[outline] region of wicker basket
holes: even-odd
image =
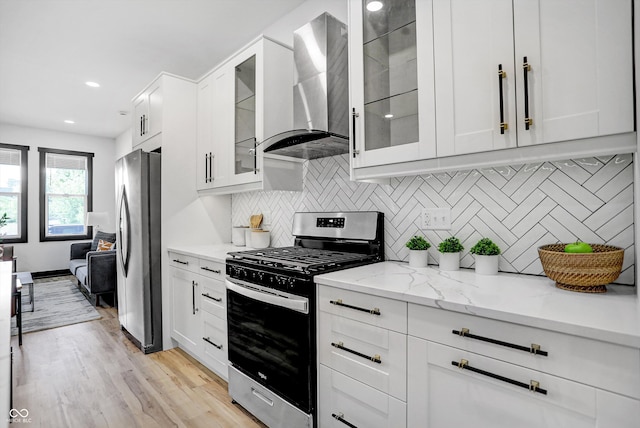
[[[605,285],[614,281],[620,274],[622,268],[624,253],[624,249],[614,246],[595,244],[590,244],[593,249],[593,253],[564,253],[565,244],[553,244],[539,247],[538,251],[545,274],[551,279],[555,281],[558,288],[579,292],[596,293],[603,293],[607,291]]]

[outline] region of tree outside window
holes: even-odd
[[[12,243],[27,242],[27,154],[30,147],[7,144],[0,144],[0,217],[4,216],[5,220],[0,222],[0,239],[4,243]]]
[[[41,182],[40,190],[41,194],[41,241],[54,240],[68,240],[87,239],[91,238],[91,231],[85,225],[85,217],[87,212],[92,210],[92,153],[64,151],[40,148]]]

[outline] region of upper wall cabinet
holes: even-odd
[[[372,8],[369,0],[352,0],[349,4],[350,60],[350,79],[352,115],[353,166],[359,167],[409,161],[418,158],[427,158],[435,156],[434,75],[433,56],[432,7],[431,0],[386,0],[380,9]]]
[[[162,79],[158,78],[146,89],[133,100],[133,147],[135,148],[145,141],[157,135],[161,132],[162,124]]]
[[[260,143],[266,138],[291,129],[293,117],[293,54],[291,50],[269,39],[261,37],[218,67],[199,83],[198,106],[198,190],[220,194],[256,190],[301,190],[302,176],[302,163],[296,160],[264,155]]]
[[[633,66],[632,62],[631,5],[628,0],[601,1],[595,0],[494,0],[488,3],[470,0],[434,0],[434,47],[436,78],[437,157],[601,136],[633,131]]]
[[[162,135],[168,131],[171,137],[177,137],[184,133],[184,127],[193,126],[194,120],[192,116],[195,93],[195,83],[188,79],[166,73],[162,73],[133,99],[133,120],[132,127],[133,131],[132,142],[133,149],[141,148],[145,151],[157,150],[162,144]]]
[[[632,7],[630,0],[439,0],[417,1],[385,0],[381,10],[374,12],[367,9],[368,1],[350,0],[352,101],[355,111],[353,130],[356,143],[352,163],[352,178],[365,179],[559,159],[603,155],[635,151],[634,114]],[[554,143],[553,148],[546,146],[542,143]]]

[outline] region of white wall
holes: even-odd
[[[114,158],[114,162],[132,151],[132,130],[133,129],[129,128],[117,137],[115,141]]]
[[[18,270],[36,272],[68,269],[70,244],[75,241],[40,242],[39,207],[39,147],[88,152],[94,153],[93,166],[93,211],[106,211],[110,217],[110,223],[106,230],[113,230],[115,221],[114,153],[115,141],[111,139],[4,124],[0,124],[0,143],[29,146],[28,163],[28,243],[13,244],[16,257]]]

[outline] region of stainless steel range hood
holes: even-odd
[[[263,141],[264,153],[306,159],[312,159],[349,153],[348,71],[347,26],[330,15],[325,13],[294,32],[294,129],[273,136]]]

